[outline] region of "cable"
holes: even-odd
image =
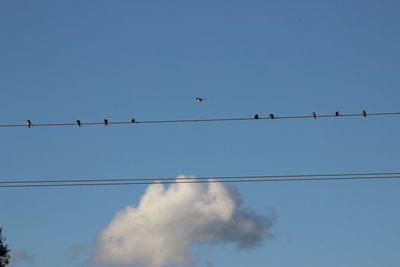
[[[234,121],[259,120],[264,120],[287,119],[305,119],[310,118],[314,119],[319,118],[347,117],[356,117],[379,116],[383,116],[400,115],[400,112],[367,113],[363,113],[347,114],[337,114],[314,115],[284,116],[278,116],[271,114],[267,117],[261,117],[257,116],[257,118],[253,117],[229,118],[221,118],[199,119],[168,120],[161,120],[139,121],[131,120],[133,121],[120,121],[114,122],[107,120],[107,122],[81,122],[81,121],[73,123],[35,123],[28,120],[26,124],[0,124],[0,127],[28,127],[57,126],[95,126],[102,125],[107,126],[111,125],[134,124],[150,124],[173,123],[186,123],[209,122]]]
[[[88,186],[96,186],[135,185],[162,184],[188,184],[211,183],[217,183],[221,182],[225,183],[258,182],[283,182],[306,181],[322,181],[345,180],[375,180],[396,179],[400,179],[400,176],[354,176],[350,177],[320,177],[298,178],[286,178],[264,179],[249,179],[227,180],[197,180],[185,178],[182,178],[186,180],[166,181],[155,181],[133,182],[124,182],[102,183],[78,183],[56,184],[24,184],[0,185],[0,188],[27,188],[50,187],[65,187]]]
[[[341,177],[319,178],[298,178],[289,179],[287,178],[283,179],[279,179],[247,180],[249,179],[243,180],[228,180],[220,181],[216,180],[202,181],[181,181],[159,182],[155,181],[155,182],[136,182],[128,183],[130,182],[122,183],[90,183],[84,184],[86,183],[70,184],[44,184],[22,185],[4,185],[0,186],[0,188],[36,187],[61,187],[84,186],[103,186],[126,185],[137,185],[160,184],[187,184],[210,183],[215,183],[222,182],[227,183],[227,182],[231,183],[238,182],[282,182],[287,181],[285,182],[292,181],[318,181],[341,180],[362,180],[381,179],[379,180],[388,179],[400,179],[400,176],[393,176],[391,177]]]
[[[214,179],[218,180],[235,179],[250,179],[273,178],[284,178],[317,177],[328,177],[351,176],[381,176],[396,175],[400,175],[400,172],[375,172],[373,173],[353,173],[331,174],[305,174],[283,175],[270,175],[248,176],[222,176],[218,177],[216,176],[194,177],[173,177],[175,178],[169,177],[145,178],[125,178],[103,179],[74,179],[52,180],[30,180],[8,181],[0,181],[0,184],[14,184],[27,183],[31,184],[38,183],[68,183],[101,182],[115,182],[138,181],[158,181],[191,180],[205,180]]]

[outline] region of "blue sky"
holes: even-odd
[[[100,121],[107,117],[110,121],[130,120],[133,116],[139,120],[153,120],[248,116],[273,113],[280,115],[344,112],[398,112],[400,57],[400,4],[395,1],[91,1],[1,1],[0,6],[0,123],[49,122]],[[105,127],[69,127],[1,128],[1,179],[106,178],[173,177],[181,174],[205,176],[398,171],[400,125],[396,117],[289,120],[157,125],[132,125]],[[398,240],[400,236],[399,181],[365,182],[347,182],[238,184],[246,207],[265,214],[275,213],[274,237],[255,250],[238,252],[230,245],[217,245],[194,248],[193,253],[198,256],[198,266],[278,266],[396,266],[400,264]],[[126,206],[137,204],[146,186],[50,189],[1,189],[0,194],[0,222],[11,248],[22,249],[33,258],[31,262],[19,262],[14,266],[78,266],[69,260],[68,253],[75,244],[90,244],[117,212]],[[201,104],[193,102],[196,96],[206,97],[207,101]]]

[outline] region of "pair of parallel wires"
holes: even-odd
[[[330,173],[326,174],[303,174],[281,175],[235,176],[225,176],[193,177],[186,177],[170,178],[166,177],[152,178],[125,178],[103,179],[64,179],[42,180],[16,180],[0,181],[0,188],[36,188],[45,187],[49,188],[64,187],[93,186],[119,186],[138,185],[161,184],[189,184],[212,183],[242,183],[265,182],[292,182],[329,181],[350,180],[357,181],[363,180],[368,181],[374,180],[376,181],[400,179],[400,172],[372,172],[368,173],[348,173],[334,174]]]

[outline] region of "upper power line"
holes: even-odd
[[[173,123],[185,123],[208,122],[236,121],[255,120],[265,120],[288,119],[305,119],[309,118],[313,119],[322,118],[354,117],[382,116],[400,115],[400,112],[390,112],[372,113],[368,113],[364,110],[359,113],[343,114],[337,111],[332,114],[318,114],[314,112],[309,115],[280,116],[272,113],[267,115],[253,114],[255,115],[251,117],[219,118],[191,119],[171,120],[147,120],[139,121],[134,118],[128,121],[115,121],[115,122],[105,119],[100,122],[86,122],[79,120],[74,121],[76,122],[56,123],[44,123],[36,122],[32,120],[28,120],[22,124],[0,124],[0,127],[25,127],[32,128],[30,127],[53,126],[76,126],[80,127],[85,126],[95,126],[101,125],[106,126],[110,125],[127,124],[150,124]]]

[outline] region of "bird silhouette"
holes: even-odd
[[[317,117],[317,116],[315,112],[312,113],[312,114],[315,120]]]
[[[81,123],[80,120],[77,120],[76,123],[79,127],[81,127]]]
[[[207,99],[205,98],[196,97],[195,100],[197,102],[202,102]]]
[[[254,119],[259,119],[259,115],[257,114],[255,114],[254,117]]]
[[[364,110],[363,109],[362,114],[365,118],[367,115],[366,111]]]
[[[133,117],[131,121],[133,123],[135,123],[135,119]]]
[[[274,119],[275,115],[274,117],[274,114],[270,114],[269,117],[270,119]]]
[[[339,111],[336,111],[335,116],[339,116],[339,114],[340,116]]]
[[[108,125],[108,120],[106,119],[104,119],[104,125],[108,126],[106,125]]]
[[[30,120],[27,120],[26,123],[29,129],[30,127],[31,129],[32,124]]]

